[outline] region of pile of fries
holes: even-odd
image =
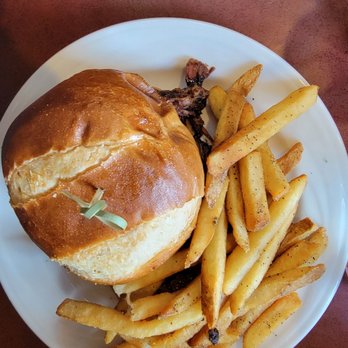
[[[302,175],[288,182],[286,176],[300,161],[303,150],[301,142],[296,144],[277,160],[268,145],[269,138],[315,103],[318,89],[315,85],[300,88],[256,118],[253,108],[246,98],[261,73],[262,65],[257,65],[244,73],[226,91],[217,85],[210,90],[209,105],[218,121],[213,149],[207,160],[206,193],[201,206],[196,227],[189,248],[179,251],[161,266],[144,277],[126,284],[113,286],[120,299],[115,310],[95,304],[67,299],[58,307],[57,314],[82,324],[105,330],[105,343],[110,343],[118,336],[124,340],[118,347],[230,347],[242,337],[244,348],[257,347],[280,325],[301,306],[301,300],[295,291],[319,279],[326,269],[323,264],[313,265],[324,251],[327,244],[326,231],[308,218],[293,223],[299,202],[306,185],[307,177]],[[167,277],[198,264],[202,267],[200,273],[189,285],[175,292],[155,293]]]

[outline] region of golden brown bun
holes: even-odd
[[[12,204],[20,221],[33,241],[52,258],[83,277],[96,282],[112,284],[144,274],[144,270],[158,266],[180,247],[188,237],[196,218],[203,192],[203,170],[198,150],[192,136],[180,121],[173,107],[161,99],[153,88],[148,85],[140,76],[113,70],[86,70],[57,85],[20,114],[11,126],[4,140],[2,158],[3,172],[8,186]],[[98,187],[103,189],[108,211],[121,216],[129,222],[125,232],[113,229],[94,218],[89,220],[80,214],[79,206],[60,192],[66,190],[86,201],[90,201]],[[141,253],[145,247],[148,251],[138,258],[131,250]],[[131,264],[121,255],[128,255],[135,259]],[[127,264],[127,271],[122,267],[122,263]]]

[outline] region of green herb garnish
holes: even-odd
[[[65,196],[77,203],[80,207],[80,213],[88,219],[95,217],[103,223],[108,226],[115,229],[120,229],[125,230],[127,226],[127,221],[121,217],[111,213],[104,210],[107,206],[106,201],[101,199],[104,193],[102,189],[98,188],[94,195],[92,199],[89,203],[84,201],[79,197],[74,195],[67,191],[61,191]]]

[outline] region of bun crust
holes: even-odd
[[[5,138],[2,155],[3,173],[8,186],[12,205],[22,225],[34,242],[53,259],[65,265],[85,278],[102,283],[113,283],[126,278],[142,275],[147,268],[156,267],[169,257],[171,253],[181,246],[188,237],[196,218],[204,187],[204,174],[198,150],[192,136],[179,119],[174,108],[163,100],[140,76],[113,70],[86,70],[57,85],[20,114],[11,126]],[[168,242],[173,244],[155,248],[149,258],[129,272],[122,274],[104,275],[103,279],[91,274],[89,269],[75,269],[68,263],[81,252],[92,249],[107,241],[113,242],[132,234],[143,226],[173,211],[179,212],[189,201],[193,201],[189,215],[179,231],[168,232]],[[80,214],[80,208],[76,203],[62,194],[64,189],[86,201],[91,200],[97,188],[103,188],[108,211],[127,219],[128,225],[124,232],[110,228],[95,218],[89,220]],[[96,257],[87,253],[83,257]],[[177,219],[184,215],[182,210]],[[106,267],[97,263],[98,268]],[[150,233],[152,239],[157,234]],[[137,243],[146,241],[145,237]]]

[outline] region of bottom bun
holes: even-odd
[[[87,280],[106,285],[112,285],[125,283],[138,278],[148,273],[159,266],[178,250],[189,237],[195,225],[201,201],[201,197],[197,197],[184,204],[184,206],[173,210],[150,221],[141,224],[125,235],[119,235],[113,239],[105,241],[88,248],[86,248],[68,257],[53,259],[81,277]]]

